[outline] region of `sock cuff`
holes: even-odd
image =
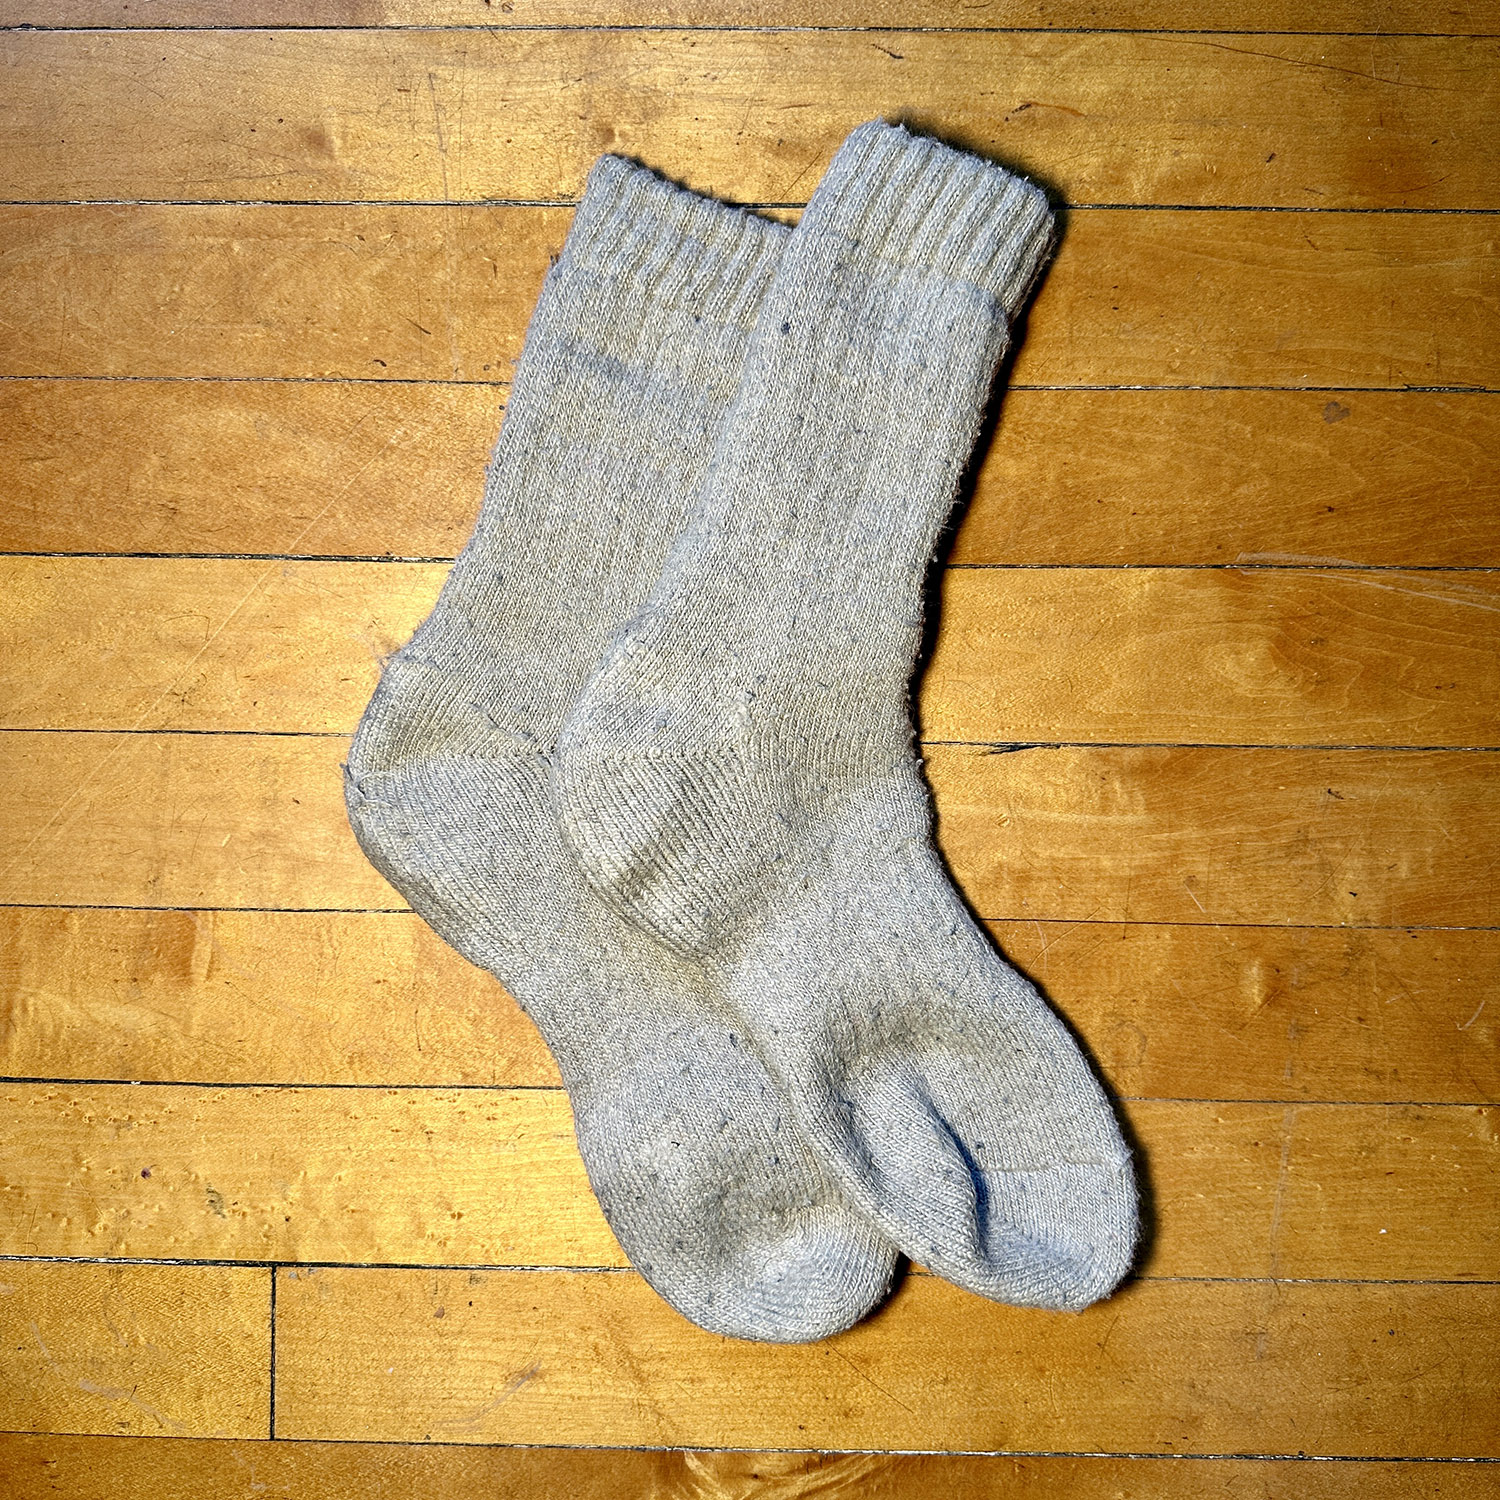
[[[752,323],[780,259],[790,227],[675,186],[644,167],[617,156],[604,155],[592,167],[563,251],[562,261],[626,282],[645,298],[726,322]]]
[[[800,224],[850,240],[887,262],[934,271],[985,288],[1012,317],[1023,305],[1052,248],[1055,222],[1044,193],[1033,183],[983,159],[879,120],[858,127],[845,141],[812,198]]]

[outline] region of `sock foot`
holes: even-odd
[[[1045,1307],[1077,1307],[1105,1293],[1128,1269],[1136,1234],[1136,1199],[1128,1154],[1108,1103],[1071,1036],[970,919],[933,846],[930,802],[914,753],[907,693],[923,626],[924,583],[1010,331],[1050,246],[1051,216],[1037,188],[979,159],[878,123],[855,130],[808,204],[762,303],[740,383],[692,512],[651,596],[613,646],[569,713],[560,740],[554,789],[561,826],[586,878],[615,911],[716,975],[811,1138],[852,1198],[906,1253],[981,1294]]]
[[[861,1319],[888,1287],[897,1256],[798,1133],[790,1104],[752,1048],[712,977],[623,922],[590,891],[561,842],[549,792],[549,758],[566,710],[615,631],[643,602],[685,517],[739,374],[750,321],[785,241],[785,228],[685,193],[618,159],[605,158],[592,174],[562,256],[549,275],[526,339],[475,532],[415,639],[389,662],[349,751],[345,793],[352,827],[372,862],[451,946],[496,975],[540,1026],[572,1097],[577,1140],[590,1181],[627,1256],[664,1298],[699,1326],[735,1337],[790,1341],[824,1337]]]

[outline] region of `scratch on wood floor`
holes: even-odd
[[[1333,64],[1266,51],[1201,40],[1195,39],[1182,39],[1189,45],[1206,47],[1247,56],[1260,57],[1294,66],[1333,72],[1369,82],[1388,86],[1414,89],[1429,92],[1455,92],[1435,85],[1422,84],[1395,79],[1382,78],[1377,75]]]
[[[86,1393],[98,1395],[110,1400],[125,1401],[156,1421],[169,1431],[179,1435],[185,1435],[188,1429],[181,1423],[169,1417],[158,1408],[137,1398],[134,1387],[128,1391],[121,1388],[98,1385],[84,1377],[77,1381],[78,1388]]]
[[[807,162],[783,189],[780,195],[783,200],[789,200],[792,192],[822,158],[822,152],[814,152]]]
[[[437,92],[437,82],[435,73],[429,69],[427,73],[427,85],[430,104],[432,109],[434,132],[437,149],[443,200],[447,202],[451,199],[447,167],[447,143],[442,118],[442,111]]]
[[[1500,600],[1491,592],[1471,586],[1445,581],[1440,583],[1435,580],[1432,586],[1423,588],[1403,587],[1363,575],[1338,572],[1334,573],[1313,573],[1308,576],[1437,600],[1461,607],[1475,608],[1489,612],[1500,612]],[[1461,598],[1458,594],[1468,594],[1475,597]],[[1397,574],[1411,580],[1411,575]]]
[[[509,1401],[512,1397],[541,1373],[541,1365],[534,1362],[513,1376],[494,1397],[477,1408],[468,1416],[443,1423],[443,1426],[457,1432],[476,1432],[485,1417]]]
[[[1268,1261],[1270,1274],[1274,1279],[1281,1275],[1279,1242],[1289,1173],[1297,1106],[1289,1105],[1283,1112],[1281,1124],[1281,1138],[1280,1155],[1269,1229]]]
[[[893,1403],[915,1417],[916,1413],[909,1405],[877,1382],[839,1350],[835,1348],[829,1348],[828,1353],[838,1359],[864,1381]]]
[[[1047,974],[1047,965],[1050,943],[1047,938],[1042,924],[1039,919],[1033,919],[1041,945],[1040,958],[1040,975],[1044,980]]]
[[[1276,552],[1239,553],[1234,561],[1238,566],[1270,565],[1303,566],[1331,566],[1357,568],[1367,566],[1355,560],[1333,556]]]
[[[80,1376],[74,1383],[78,1389],[87,1394],[97,1395],[112,1401],[124,1401],[159,1423],[167,1431],[180,1435],[188,1433],[186,1427],[168,1416],[158,1408],[139,1399],[134,1388],[129,1390],[119,1387],[101,1385]],[[38,1349],[51,1370],[62,1379],[67,1380],[71,1378],[48,1349],[35,1320],[28,1320],[28,1326]]]

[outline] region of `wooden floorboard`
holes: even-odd
[[[492,977],[464,961],[413,914],[12,909],[0,909],[0,1077],[108,1078],[172,1082],[554,1086],[559,1075],[538,1033]],[[1424,982],[1405,964],[1396,970],[1432,1004],[1443,1004],[1464,978],[1439,956],[1437,966],[1452,982]],[[1448,1050],[1412,1078],[1448,1072]],[[1479,1019],[1476,1040],[1487,1035],[1487,1018]],[[1434,1036],[1449,1043],[1446,1027]]]
[[[560,1090],[339,1090],[12,1083],[0,1085],[7,1232],[0,1236],[0,1254],[164,1260],[192,1256],[228,1261],[598,1267],[626,1263],[591,1194],[574,1145],[566,1097]],[[1122,1111],[1144,1165],[1157,1227],[1138,1271],[1147,1277],[1500,1281],[1500,1259],[1490,1231],[1500,1206],[1500,1110],[1468,1107],[1131,1101]]]
[[[512,207],[57,205],[0,207],[0,261],[7,273],[9,335],[0,356],[0,375],[507,381],[542,278],[570,223],[569,209]],[[1493,218],[1485,215],[1078,210],[1069,213],[1062,247],[1028,318],[1011,376],[1022,386],[1500,387],[1500,349],[1481,313],[1500,302]]]
[[[316,1495],[319,1500],[367,1500],[372,1495],[444,1500],[457,1496],[589,1500],[931,1500],[1184,1500],[1210,1495],[1230,1500],[1476,1500],[1495,1494],[1493,1469],[1472,1463],[1221,1459],[1132,1459],[1068,1456],[838,1454],[539,1448],[452,1444],[413,1446],[354,1442],[155,1440],[0,1434],[0,1464],[7,1465],[14,1500],[53,1500],[60,1491],[74,1500],[245,1500]]]
[[[1500,97],[1500,47],[1479,39],[1016,33],[540,30],[132,33],[0,33],[12,97],[0,135],[0,196],[12,200],[573,200],[601,151],[663,163],[688,186],[741,202],[802,203],[847,131],[872,116],[900,117],[1036,175],[1069,202],[1474,209],[1496,209],[1500,146],[1491,128]],[[149,68],[152,88],[132,85]]]
[[[1232,563],[1454,567],[1493,566],[1500,553],[1500,403],[1490,393],[1070,390],[1010,391],[954,540],[950,559],[966,565],[1206,565]],[[0,419],[10,435],[0,454],[0,551],[453,557],[469,535],[505,392],[484,385],[38,379],[0,382]]]
[[[6,1078],[386,1086],[549,1086],[558,1075],[535,1029],[493,979],[459,958],[411,913],[10,909],[0,909],[0,1074]],[[1476,931],[1001,921],[990,927],[1007,956],[1035,980],[1083,1038],[1115,1093],[1138,1098],[1304,1101],[1480,1103],[1500,1102],[1500,1017],[1489,1003],[1500,980],[1500,931]]]
[[[1427,745],[1480,748],[1500,745],[1494,702],[1500,691],[1500,576],[1488,571],[1286,569],[956,569],[941,580],[941,634],[921,688],[918,720],[925,739],[941,742]],[[0,558],[0,588],[12,601],[0,642],[0,725],[6,728],[159,729],[351,733],[387,659],[430,612],[447,571],[445,565],[312,561]]]
[[[251,1268],[74,1264],[10,1259],[0,1263],[0,1429],[180,1437],[263,1437],[270,1431],[271,1272]]]
[[[286,1437],[324,1439],[350,1434],[402,1442],[556,1442],[562,1420],[573,1442],[727,1446],[1191,1453],[1259,1452],[1384,1456],[1419,1446],[1428,1456],[1496,1455],[1496,1345],[1473,1332],[1500,1311],[1497,1287],[1224,1282],[1138,1282],[1079,1316],[1028,1312],[979,1301],[935,1277],[911,1277],[884,1311],[837,1339],[803,1347],[755,1345],[703,1334],[671,1312],[630,1273],[289,1269],[278,1274],[277,1431]],[[1317,1402],[1305,1399],[1308,1366],[1321,1370]],[[335,1337],[347,1354],[335,1367],[322,1354]]]
[[[1500,932],[1007,921],[989,924],[1004,953],[1039,984],[1081,1035],[1116,1093],[1139,1097],[1376,1101],[1491,1102],[1500,1097],[1500,1049],[1488,1002],[1500,980]]]
[[[936,798],[939,843],[971,904],[984,918],[1295,925],[1492,927],[1500,756],[1489,752],[1431,751],[1072,747],[1010,751],[942,745],[927,747],[925,765]],[[340,768],[348,747],[344,737],[48,732],[0,734],[0,782],[8,857],[0,867],[0,904],[387,910],[406,905],[361,855],[345,820]]]
[[[926,760],[938,810],[939,841],[961,886],[984,916],[1282,924],[1489,926],[1494,913],[1496,789],[1500,784],[1500,756],[1480,753],[1157,748],[1032,750],[997,754],[970,747],[932,747]]]
[[[1313,11],[1301,0],[1110,0],[863,0],[716,0],[709,6],[684,0],[397,0],[156,0],[148,10],[132,0],[2,0],[0,26],[145,28],[479,26],[487,28],[596,26],[904,28],[1217,31],[1439,35],[1492,35],[1500,31],[1500,15],[1493,0],[1330,0]]]

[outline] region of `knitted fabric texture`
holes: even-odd
[[[691,959],[714,977],[814,1143],[850,1195],[903,1250],[959,1284],[1000,1300],[1054,1308],[1077,1308],[1109,1292],[1130,1266],[1138,1216],[1130,1158],[1106,1099],[1071,1036],[1030,985],[1002,961],[953,888],[933,844],[928,793],[914,752],[907,695],[922,632],[924,580],[978,431],[1009,328],[1049,252],[1053,221],[1040,191],[996,166],[878,123],[851,135],[803,215],[761,303],[740,384],[692,512],[652,594],[572,708],[560,741],[555,787],[561,824],[588,881],[611,907],[657,939],[662,972]]]
[[[460,952],[496,974],[543,1030],[570,1092],[579,1146],[599,1201],[630,1260],[666,1299],[703,1328],[740,1337],[791,1341],[821,1338],[857,1322],[886,1292],[895,1256],[795,1130],[789,1102],[743,1037],[740,1023],[702,967],[621,921],[584,883],[560,840],[549,793],[549,756],[565,711],[618,627],[645,602],[703,477],[739,374],[751,323],[785,245],[785,228],[693,196],[615,158],[596,165],[561,258],[549,275],[526,340],[476,528],[429,618],[388,665],[351,746],[345,783],[350,821],[366,853],[415,909]]]

